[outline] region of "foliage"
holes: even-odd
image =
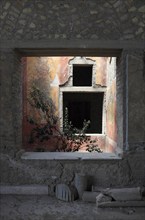
[[[55,106],[52,100],[48,95],[46,96],[45,92],[35,85],[34,84],[29,92],[29,96],[28,100],[31,106],[38,111],[40,115],[43,119],[43,123],[39,122],[35,119],[33,117],[29,117],[28,119],[29,123],[33,125],[33,127],[30,136],[29,143],[34,143],[37,139],[41,142],[49,140],[52,136],[56,136],[58,143],[58,147],[56,151],[68,152],[72,152],[80,150],[82,146],[87,146],[87,151],[91,152],[94,151],[101,152],[100,148],[98,148],[96,140],[90,140],[90,138],[86,136],[86,132],[90,123],[90,121],[88,121],[84,120],[82,129],[78,129],[74,127],[70,121],[68,119],[68,110],[69,109],[65,108],[63,124],[63,131],[58,130],[58,125],[59,121],[57,116],[55,116]],[[38,151],[44,151],[46,150],[41,147],[37,148]]]
[[[83,128],[82,129],[78,129],[73,126],[71,122],[71,121],[68,120],[68,110],[69,109],[65,108],[64,116],[63,131],[62,136],[65,144],[63,145],[62,146],[63,149],[61,150],[69,152],[70,151],[78,151],[83,145],[87,140],[88,139],[86,135],[85,134],[90,123],[90,121],[88,121],[84,120],[83,124]]]
[[[31,106],[35,109],[36,109],[40,116],[41,117],[43,117],[43,123],[38,122],[34,117],[28,117],[28,120],[30,124],[34,125],[34,127],[31,132],[30,137],[29,143],[31,143],[35,142],[35,139],[39,139],[41,143],[42,142],[49,139],[56,129],[58,121],[57,117],[55,115],[55,107],[52,100],[48,95],[47,98],[44,91],[40,91],[40,89],[34,85],[33,85],[30,91],[29,92],[29,96],[28,100]]]
[[[103,151],[98,147],[97,142],[96,140],[90,140],[88,144],[85,146],[87,147],[86,150],[90,152],[97,151],[98,153],[102,153]]]

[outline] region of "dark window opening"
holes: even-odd
[[[92,84],[92,65],[73,65],[73,86],[91,86]]]
[[[83,121],[86,120],[90,120],[91,122],[89,127],[87,131],[87,133],[102,133],[102,120],[103,100],[103,92],[97,93],[77,92],[64,92],[63,95],[63,118],[66,106],[68,109],[69,121],[71,121],[73,125],[74,126],[79,129],[83,127]]]

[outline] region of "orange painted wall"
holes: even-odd
[[[46,121],[43,119],[43,115],[34,110],[30,105],[28,101],[29,91],[34,82],[41,89],[45,91],[46,95],[49,95],[52,99],[56,108],[56,115],[58,115],[59,85],[63,85],[67,81],[69,77],[68,72],[68,61],[74,57],[28,57],[23,59],[24,66],[23,71],[24,80],[23,78],[23,88],[24,92],[23,99],[23,145],[26,150],[34,150],[40,146],[46,150],[51,151],[56,150],[58,144],[56,139],[54,138],[46,142],[42,143],[38,141],[33,144],[29,144],[29,136],[33,126],[27,121],[27,117],[33,117],[43,124]],[[91,59],[96,60],[97,67],[96,70],[96,84],[103,86],[107,85],[106,84],[107,60],[108,58],[102,57],[88,57]],[[101,136],[100,142],[103,149],[105,141],[104,142]]]
[[[113,71],[115,70],[112,67],[112,75],[110,71],[107,75],[107,83],[106,100],[106,150],[107,152],[114,151],[117,145],[117,131],[116,106],[116,101],[117,103],[116,96],[116,76]]]

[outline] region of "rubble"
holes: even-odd
[[[65,184],[58,184],[56,187],[56,198],[61,199],[59,200],[70,202],[76,200],[78,197],[77,191],[75,187],[73,186],[69,186]]]
[[[140,187],[135,187],[137,188],[126,188],[110,189],[106,190],[105,194],[111,196],[114,200],[119,201],[137,201],[142,200],[141,189]]]
[[[97,192],[93,192],[85,191],[84,192],[82,196],[82,200],[85,202],[89,202],[96,203],[96,197],[101,193]]]

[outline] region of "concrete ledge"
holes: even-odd
[[[108,208],[106,207],[111,208],[114,207],[112,208],[119,207],[145,207],[145,201],[112,201],[114,202],[110,201],[112,202],[103,202],[99,204],[98,203],[98,207],[103,208]]]
[[[8,194],[23,195],[48,195],[48,186],[46,185],[23,185],[19,186],[0,186],[0,194]]]
[[[84,49],[82,50],[91,49],[96,49],[100,51],[99,49],[106,51],[106,49],[117,49],[117,53],[121,51],[118,50],[128,48],[132,49],[137,48],[143,49],[145,48],[145,44],[143,40],[96,40],[91,40],[85,39],[87,40],[81,39],[82,40],[77,39],[73,39],[65,40],[67,39],[52,40],[53,39],[45,40],[25,40],[6,40],[2,39],[0,47],[3,48],[15,48],[19,49],[19,51],[28,53],[30,52],[30,48],[35,50],[40,49],[42,49],[48,52],[55,52],[55,54],[59,53],[61,51],[58,49],[67,49],[69,53],[70,53],[69,49],[73,49],[77,52],[78,49]],[[48,48],[54,50],[52,51],[48,50]],[[25,51],[22,49],[26,49]]]
[[[117,155],[113,153],[106,153],[90,152],[92,153],[84,152],[50,152],[26,152],[22,154],[21,159],[26,160],[118,160],[123,159]]]

